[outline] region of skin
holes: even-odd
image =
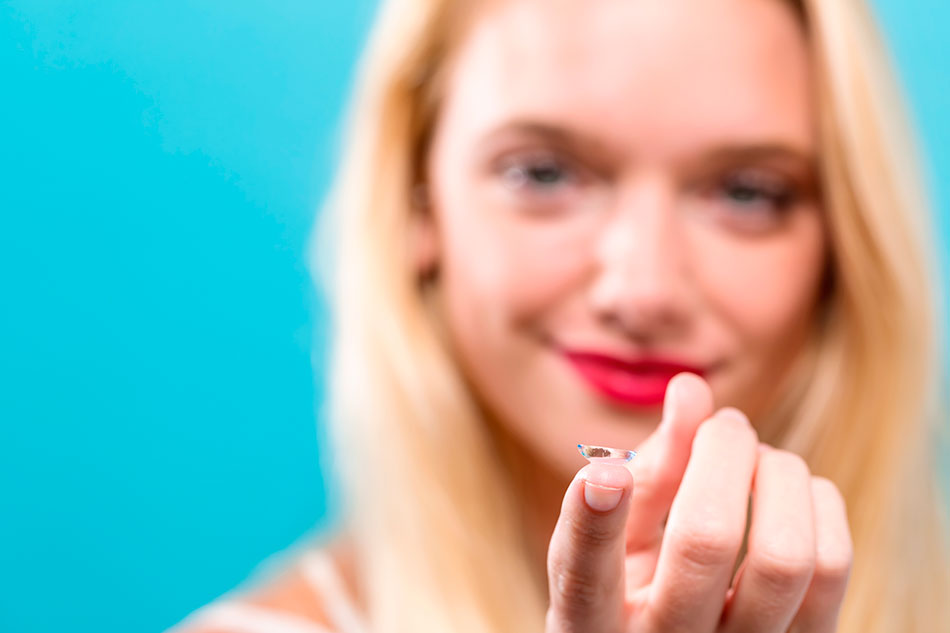
[[[817,135],[808,43],[797,14],[779,0],[517,0],[495,4],[476,18],[455,50],[426,165],[428,212],[419,217],[419,269],[436,268],[446,324],[463,370],[495,420],[499,444],[511,455],[512,479],[525,502],[526,523],[541,545],[536,553],[549,578],[548,632],[698,631],[833,631],[851,564],[851,543],[842,496],[830,481],[812,476],[803,458],[759,443],[752,421],[767,411],[811,328],[827,258],[827,239],[815,170]],[[562,347],[593,349],[619,356],[656,354],[683,359],[707,369],[705,378],[682,373],[671,382],[663,407],[634,408],[607,401],[588,386],[559,352]],[[639,449],[632,468],[586,465],[574,448],[577,442]],[[747,529],[749,550],[736,579],[732,574]]]

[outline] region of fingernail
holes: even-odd
[[[631,479],[631,472],[623,465],[599,463],[591,463],[581,469],[580,474],[584,482],[584,490],[585,500],[588,506],[595,511],[604,512],[610,511],[617,507],[623,495],[623,491]]]
[[[588,506],[595,511],[606,512],[615,509],[619,503],[624,489],[604,486],[585,481],[585,500]]]

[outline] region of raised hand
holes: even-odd
[[[784,632],[794,625],[796,632],[834,632],[851,565],[852,547],[843,500],[836,487],[827,479],[812,476],[802,457],[763,445],[743,412],[729,407],[713,412],[713,398],[707,382],[692,374],[679,374],[669,385],[661,424],[638,449],[639,456],[632,462],[634,475],[625,467],[591,463],[580,470],[567,490],[548,553],[550,604],[547,616],[547,633],[691,632]],[[734,579],[733,572],[745,534],[750,495],[752,508],[746,556]]]

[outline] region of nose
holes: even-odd
[[[685,267],[686,257],[676,210],[676,198],[674,189],[658,180],[637,185],[624,197],[616,199],[609,221],[604,224],[595,246],[597,273],[589,292],[590,304],[598,319],[607,325],[621,330],[626,337],[642,340],[651,340],[663,336],[684,323],[686,314],[685,295]]]

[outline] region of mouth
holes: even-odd
[[[625,359],[597,352],[562,350],[563,356],[587,386],[600,396],[621,405],[640,409],[647,408],[655,408],[662,405],[668,384],[675,375],[682,372],[690,372],[705,378],[707,370],[699,366],[677,360],[655,357],[643,357],[632,359]]]

